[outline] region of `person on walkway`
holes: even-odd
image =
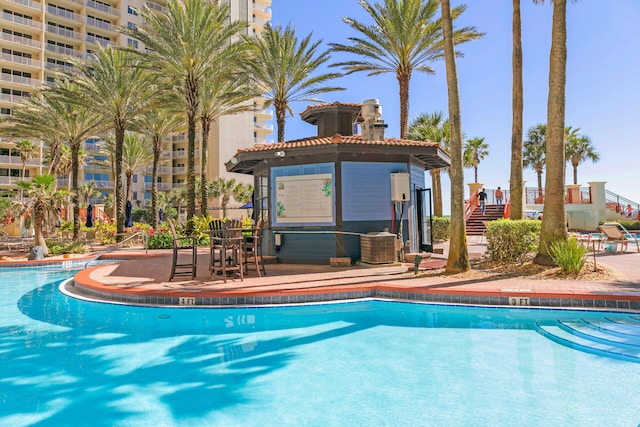
[[[480,208],[483,216],[484,214],[485,216],[486,203],[487,195],[484,188],[482,188],[482,190],[480,192],[477,197],[478,197]]]
[[[496,203],[498,206],[503,205],[503,193],[500,186],[498,186],[496,192],[495,190]]]

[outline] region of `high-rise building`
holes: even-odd
[[[53,81],[55,70],[71,68],[66,59],[70,56],[83,57],[99,44],[105,46],[127,45],[142,49],[138,42],[117,32],[118,26],[143,26],[143,19],[137,12],[145,7],[162,12],[167,7],[164,0],[0,0],[2,11],[0,22],[2,29],[1,40],[0,114],[4,117],[10,115],[15,104],[41,86]],[[273,116],[264,110],[260,99],[255,99],[254,111],[220,118],[213,126],[208,153],[208,175],[210,179],[220,176],[229,177],[223,164],[234,155],[237,149],[265,142],[273,132],[273,127],[267,123]],[[175,135],[167,140],[158,182],[160,191],[183,186],[186,181],[186,135]],[[231,19],[248,21],[248,34],[259,36],[267,22],[271,19],[270,0],[225,0],[230,4]],[[0,140],[0,190],[14,187],[15,181],[20,180],[23,164],[10,141]],[[105,193],[113,190],[114,182],[110,169],[89,160],[82,170],[81,181],[94,181],[99,190]],[[151,173],[150,168],[135,175],[133,189],[133,206],[150,204]],[[42,159],[27,160],[25,178],[43,172]],[[84,145],[91,159],[98,156],[96,140],[90,140]],[[196,159],[197,171],[200,162]]]

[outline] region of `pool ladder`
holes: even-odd
[[[139,231],[130,235],[122,241],[116,243],[110,247],[102,251],[94,257],[87,261],[84,267],[86,269],[90,263],[99,259],[106,254],[111,252],[117,249],[127,242],[138,236],[143,236],[145,253],[146,255],[148,252],[148,237],[146,233],[142,231]]]

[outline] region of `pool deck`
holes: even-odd
[[[326,265],[266,264],[267,276],[259,278],[253,271],[242,280],[212,280],[207,265],[209,256],[207,248],[201,248],[198,255],[198,267],[195,281],[178,278],[168,281],[171,264],[171,251],[151,251],[146,255],[141,251],[118,251],[113,257],[130,259],[114,264],[91,267],[78,273],[70,290],[98,300],[135,304],[217,306],[307,303],[364,298],[383,298],[426,302],[492,305],[527,305],[544,307],[616,309],[640,311],[640,255],[632,246],[627,253],[612,254],[598,253],[597,263],[615,272],[616,278],[610,281],[574,281],[570,280],[509,278],[473,279],[437,274],[446,263],[447,245],[436,245],[444,250],[442,255],[435,254],[421,263],[419,275],[414,274],[413,264],[398,264],[386,266],[369,266],[333,267]],[[471,258],[479,258],[487,247],[474,236],[469,236],[469,253]]]

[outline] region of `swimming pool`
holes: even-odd
[[[577,425],[636,426],[640,421],[640,363],[586,353],[559,344],[536,330],[538,324],[561,337],[558,320],[578,328],[587,323],[609,325],[617,337],[626,339],[625,350],[632,351],[639,338],[623,334],[640,322],[640,315],[569,311],[474,308],[412,304],[377,301],[293,307],[204,309],[130,307],[79,301],[58,293],[58,284],[71,275],[71,271],[12,269],[1,269],[0,282],[0,425],[21,426],[141,426],[422,425],[446,426],[491,425]]]

